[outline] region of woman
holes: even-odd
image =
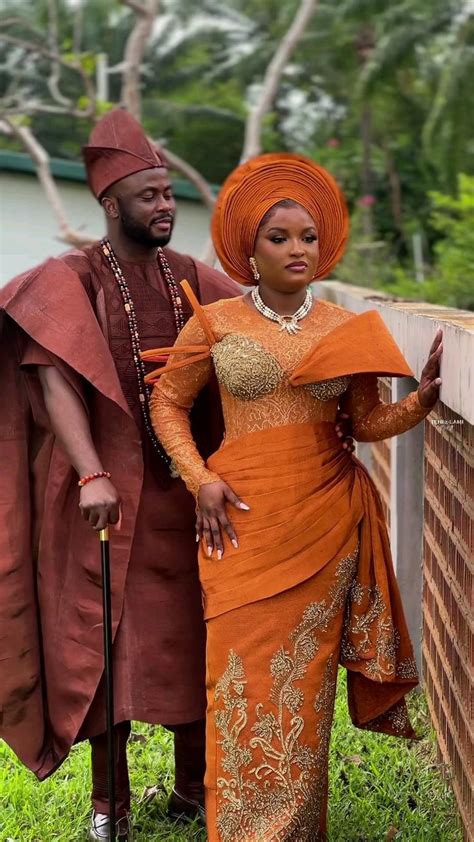
[[[152,420],[158,435],[198,503],[197,532],[200,573],[207,625],[207,690],[208,694],[206,805],[209,842],[285,841],[306,842],[325,838],[328,754],[338,663],[348,668],[350,710],[355,725],[392,734],[413,736],[403,697],[418,681],[393,570],[381,506],[372,482],[359,462],[342,448],[333,428],[338,405],[351,416],[356,440],[372,441],[405,432],[425,417],[438,398],[441,336],[436,336],[418,390],[396,405],[383,405],[378,398],[377,375],[411,375],[409,368],[376,312],[357,316],[327,302],[313,301],[308,284],[328,274],[342,255],[348,232],[347,212],[340,191],[328,172],[299,155],[262,155],[237,168],[224,185],[213,218],[213,239],[220,261],[233,279],[255,287],[249,294],[202,308],[194,301],[195,314],[179,336],[168,365],[149,377],[156,382],[151,403]],[[219,382],[227,435],[221,448],[204,465],[192,438],[187,411],[214,368]]]

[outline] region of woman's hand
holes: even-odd
[[[338,410],[335,429],[338,437],[341,441],[342,447],[350,453],[354,452],[355,448],[352,435],[352,423],[349,415]]]
[[[82,487],[80,493],[80,500],[79,505],[83,518],[88,521],[94,530],[99,531],[103,529],[109,524],[117,524],[120,518],[120,511],[121,499],[112,483],[106,478],[97,478]]]
[[[223,481],[203,484],[199,490],[196,529],[196,541],[204,538],[209,558],[215,548],[217,552],[217,559],[221,559],[224,551],[223,542],[223,530],[227,533],[234,547],[238,547],[237,537],[232,524],[227,515],[225,504],[229,503],[236,508],[247,511],[249,507],[237,497],[230,487]]]
[[[423,369],[420,380],[418,391],[418,397],[421,405],[426,408],[434,406],[439,398],[439,388],[442,382],[439,376],[440,370],[440,359],[443,351],[442,338],[442,330],[438,329],[434,340],[430,349],[428,360]]]

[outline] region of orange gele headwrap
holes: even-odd
[[[245,285],[255,285],[249,261],[253,253],[258,228],[265,214],[278,202],[287,199],[297,202],[307,210],[315,221],[319,238],[320,255],[316,279],[325,278],[342,257],[348,237],[349,219],[344,197],[333,177],[323,168],[305,156],[287,153],[268,153],[249,160],[235,169],[225,182],[218,197],[211,225],[213,241],[220,262],[230,277]]]
[[[148,169],[167,166],[166,161],[148,139],[140,124],[124,109],[116,108],[106,114],[97,124],[91,134],[88,145],[84,146],[82,150],[89,186],[98,200],[112,184],[132,174]]]

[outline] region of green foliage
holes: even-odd
[[[421,738],[418,742],[408,742],[355,729],[350,723],[345,697],[345,675],[341,669],[331,745],[330,772],[329,833],[332,842],[376,842],[389,838],[399,842],[462,842],[453,795],[436,755],[425,702],[422,694],[411,694],[410,708],[415,729]],[[89,748],[83,744],[73,748],[70,757],[54,776],[41,784],[16,761],[12,752],[0,742],[0,804],[0,840],[15,842],[80,842],[85,839],[90,807]],[[205,834],[192,826],[180,827],[166,819],[166,793],[172,787],[172,736],[162,729],[134,723],[133,736],[128,749],[130,765],[136,842],[204,842]]]
[[[454,197],[435,191],[429,192],[430,208],[429,224],[438,235],[433,251],[433,265],[425,267],[425,279],[420,281],[415,280],[413,264],[401,265],[395,260],[387,240],[374,240],[363,235],[360,207],[353,216],[351,236],[346,256],[336,271],[338,279],[349,282],[381,289],[388,293],[410,300],[420,300],[470,310],[474,310],[474,177],[461,174],[459,178],[458,195]]]
[[[433,192],[456,198],[459,172],[474,177],[473,75],[474,71],[474,15],[464,0],[343,0],[339,3],[318,3],[315,15],[282,78],[276,100],[263,124],[262,141],[264,151],[293,150],[310,155],[334,173],[344,189],[355,224],[349,254],[338,275],[355,283],[364,283],[457,305],[472,306],[469,287],[474,282],[467,258],[463,264],[459,245],[452,245],[433,212]],[[150,39],[141,71],[144,125],[153,137],[161,138],[213,183],[220,183],[240,159],[246,114],[275,49],[291,23],[299,4],[298,0],[205,0],[197,6],[192,0],[162,0],[156,33]],[[135,15],[118,0],[85,0],[73,9],[67,0],[57,0],[59,45],[63,56],[79,62],[93,81],[99,53],[106,53],[108,66],[120,65]],[[31,128],[53,157],[78,157],[92,123],[66,118],[38,113],[31,116]],[[6,70],[0,82],[0,96],[9,90],[9,74],[22,63],[22,86],[33,99],[48,100],[47,63],[43,58],[28,58],[0,43],[0,58]],[[48,0],[7,0],[5,13],[25,20],[7,30],[11,34],[45,43]],[[413,281],[412,234],[422,234],[427,266],[435,267],[423,286]],[[79,74],[65,68],[61,73],[60,91],[83,109],[88,104]],[[121,99],[121,74],[117,71],[109,76],[108,102],[96,104],[98,116]],[[374,199],[361,216],[359,203],[365,195]],[[81,38],[79,49],[74,36],[79,8]],[[3,138],[0,145],[18,148],[18,142]],[[448,250],[441,260],[440,249]]]
[[[431,223],[440,236],[434,248],[435,257],[434,278],[439,288],[441,300],[445,303],[474,310],[474,177],[461,174],[459,178],[458,196],[454,197],[436,192],[429,193],[433,204]]]

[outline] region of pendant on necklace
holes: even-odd
[[[280,323],[280,331],[282,332],[286,330],[290,335],[294,335],[303,329],[301,327],[293,316],[282,316]]]

